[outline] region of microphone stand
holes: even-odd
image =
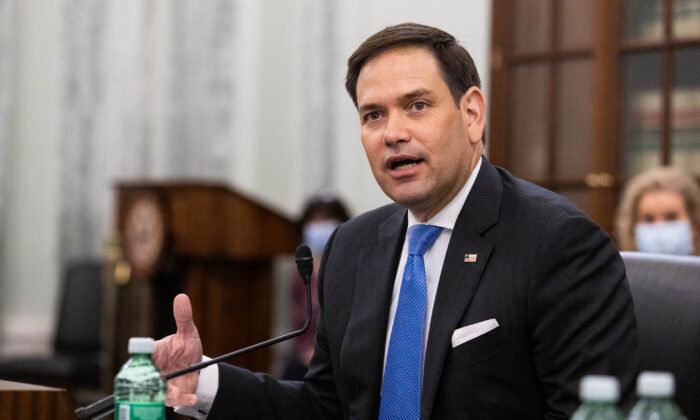
[[[305,284],[306,296],[306,319],[304,325],[298,330],[225,354],[209,360],[192,365],[190,367],[164,375],[165,381],[202,369],[218,362],[296,337],[307,331],[310,325],[312,317],[312,309],[310,285],[310,280],[313,267],[313,260],[311,256],[311,252],[306,245],[301,245],[297,248],[296,255],[296,262],[298,270]],[[76,409],[75,413],[80,420],[84,420],[89,419],[94,420],[114,412],[115,398],[113,394],[87,406]]]

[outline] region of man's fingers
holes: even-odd
[[[166,399],[165,404],[170,407],[177,406],[177,401],[179,397],[181,394],[180,390],[176,387],[169,385],[168,384],[166,395]]]
[[[196,328],[193,322],[192,309],[191,303],[188,296],[185,294],[178,294],[173,301],[173,313],[177,328],[178,334],[183,334],[188,335],[195,332]]]
[[[181,406],[189,406],[197,404],[198,399],[195,394],[186,394],[182,393],[178,387],[171,385],[167,387],[166,399],[165,404],[170,407]]]
[[[162,366],[163,354],[167,352],[167,346],[165,342],[166,339],[163,339],[155,341],[154,346],[154,350],[152,355],[152,359],[159,369],[163,370],[164,366]]]

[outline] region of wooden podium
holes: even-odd
[[[293,223],[285,217],[222,185],[199,183],[145,183],[122,183],[117,185],[117,227],[124,255],[115,259],[113,274],[107,292],[107,318],[116,320],[112,326],[107,325],[104,342],[114,350],[111,379],[113,374],[126,359],[127,342],[130,336],[150,336],[158,338],[176,331],[172,315],[172,297],[184,290],[190,297],[193,305],[194,319],[202,339],[205,355],[216,356],[270,338],[272,317],[272,271],[274,256],[293,254],[297,243],[297,235]],[[271,352],[263,349],[237,358],[234,363],[252,370],[268,370],[271,366]]]
[[[67,390],[36,385],[32,385],[0,380],[0,419],[8,419],[38,420],[42,419],[71,420],[76,419],[72,404],[66,391]]]

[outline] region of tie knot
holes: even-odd
[[[422,224],[416,224],[418,225],[411,226],[408,231],[409,243],[409,255],[423,255],[434,243],[442,231],[442,227]]]

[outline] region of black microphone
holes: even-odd
[[[309,285],[311,280],[311,276],[313,272],[313,259],[311,251],[309,247],[303,244],[302,244],[297,247],[295,256],[296,258],[296,263],[298,271],[306,285]]]
[[[166,381],[204,368],[218,362],[290,339],[298,336],[307,331],[310,325],[312,317],[312,310],[310,286],[311,277],[313,270],[313,257],[310,249],[306,244],[302,244],[297,247],[295,254],[295,259],[298,271],[304,282],[306,290],[306,317],[304,325],[298,330],[255,344],[209,360],[195,364],[187,368],[173,372],[164,376]],[[79,419],[96,419],[114,412],[115,398],[113,394],[90,405],[76,409],[75,413]]]

